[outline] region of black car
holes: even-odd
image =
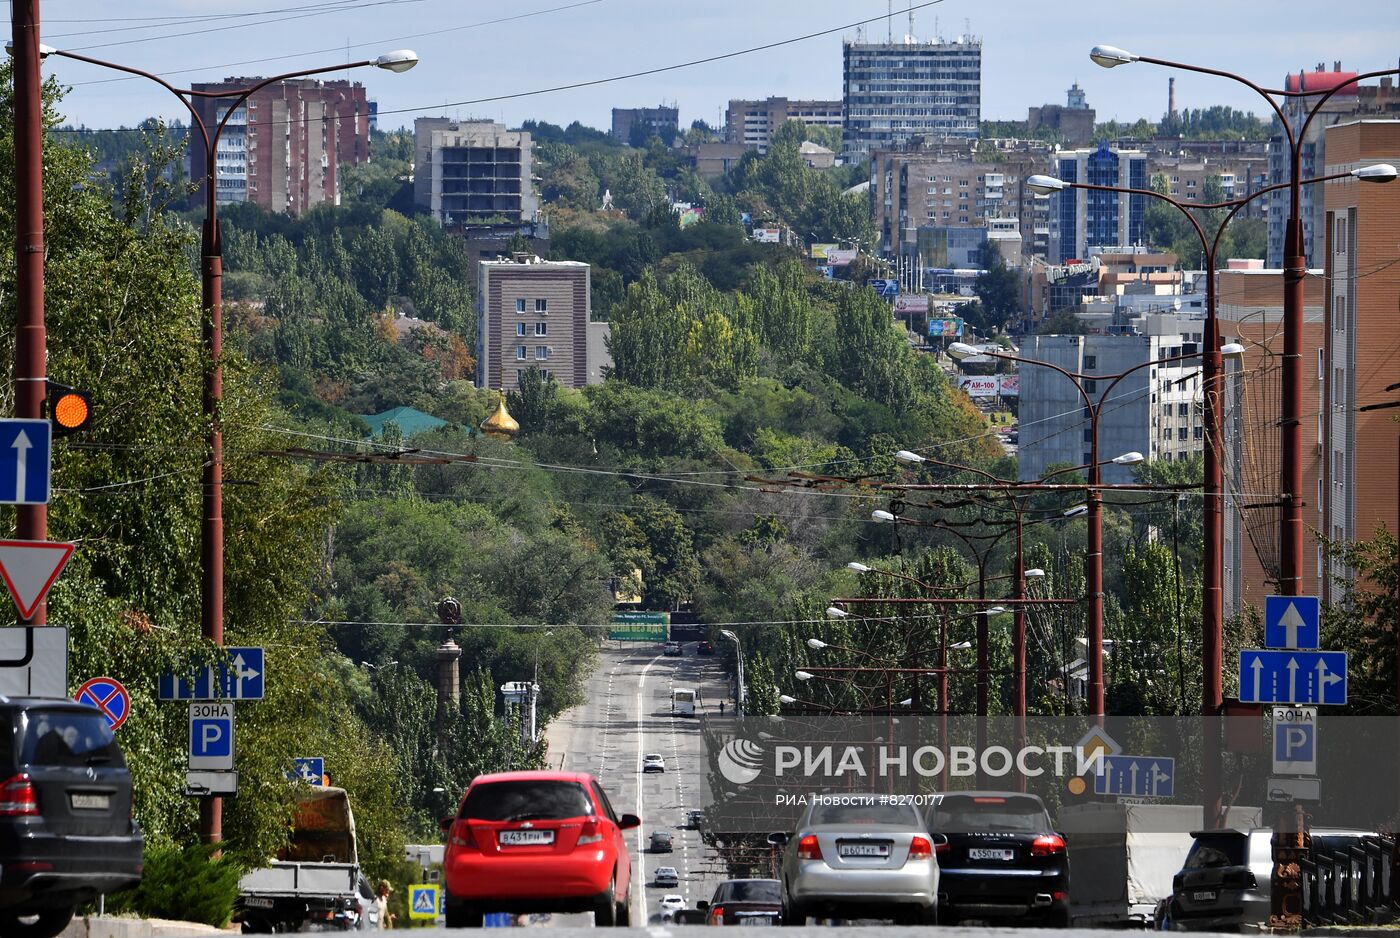
[[[77,906],[139,883],[143,868],[143,838],[132,817],[132,781],[121,751],[100,711],[65,699],[0,697],[0,935],[23,935],[27,938],[48,938],[61,932],[71,920]]]
[[[928,828],[936,837],[936,854],[940,872],[938,913],[940,925],[955,924],[960,920],[1011,920],[1060,927],[1069,926],[1069,866],[1064,838],[1054,831],[1043,803],[1036,795],[990,791],[952,793],[939,796],[927,815]]]
[[[782,882],[775,879],[736,879],[720,882],[708,903],[702,900],[695,906],[706,913],[704,924],[715,926],[770,926],[780,924],[782,908]]]
[[[706,640],[698,642],[697,649],[697,654],[701,656],[713,656],[715,653],[715,648],[712,642]]]

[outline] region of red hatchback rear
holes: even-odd
[[[622,832],[641,824],[636,815],[616,815],[601,786],[587,773],[524,771],[477,776],[469,787],[456,817],[442,822],[449,837],[444,859],[446,886],[446,923],[448,927],[481,927],[485,912],[593,912],[596,925],[629,925],[632,866]]]

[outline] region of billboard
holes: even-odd
[[[897,314],[927,313],[929,309],[929,296],[922,294],[906,294],[895,297],[894,310]]]
[[[1004,374],[999,376],[999,393],[1003,397],[1019,396],[1019,374]]]
[[[963,333],[964,321],[958,317],[948,318],[930,318],[928,328],[928,334],[930,338],[945,337],[961,337]]]
[[[677,213],[679,225],[682,229],[688,227],[701,221],[703,216],[703,207],[682,203],[677,203],[674,207]]]
[[[608,639],[623,641],[665,641],[669,635],[670,612],[642,612],[622,611],[614,613],[611,619],[608,634]]]
[[[976,398],[987,398],[996,397],[999,392],[999,381],[998,376],[992,375],[990,376],[962,376],[959,380],[959,387],[971,397]]]
[[[881,297],[893,299],[897,297],[899,293],[899,285],[898,280],[891,278],[872,278],[867,280],[867,285],[876,291]]]
[[[834,243],[822,243],[820,244],[811,244],[809,248],[810,257],[815,260],[821,260],[828,259],[830,251],[838,249],[838,245]]]
[[[777,228],[754,228],[752,234],[752,241],[763,243],[781,243],[781,229]]]
[[[829,249],[826,253],[826,259],[830,265],[834,267],[845,266],[851,263],[858,255],[858,249]]]

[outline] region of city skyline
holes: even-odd
[[[842,41],[857,39],[854,29],[710,63],[644,77],[495,102],[462,103],[620,75],[738,51],[879,17],[865,28],[865,41],[903,38],[909,27],[906,2],[886,21],[887,4],[871,0],[770,4],[802,15],[773,15],[755,23],[751,7],[730,2],[679,10],[628,0],[543,0],[515,14],[462,10],[444,0],[351,0],[296,14],[256,0],[132,0],[117,18],[94,0],[45,4],[42,35],[48,45],[153,70],[177,85],[331,64],[402,47],[417,50],[423,62],[410,76],[395,78],[365,69],[351,74],[379,104],[381,128],[410,127],[415,116],[493,119],[517,127],[525,118],[608,128],[611,108],[677,103],[683,127],[700,118],[720,127],[728,99],[782,95],[793,98],[840,98]],[[1148,24],[1127,8],[1096,0],[1079,7],[1076,17],[1031,24],[1014,0],[983,3],[945,0],[915,13],[914,34],[921,39],[971,34],[983,39],[983,120],[1024,120],[1029,106],[1063,103],[1065,90],[1078,81],[1100,121],[1158,120],[1166,110],[1168,71],[1145,66],[1103,71],[1088,61],[1088,48],[1099,41],[1158,56],[1229,67],[1269,86],[1280,83],[1285,73],[1339,60],[1347,70],[1393,67],[1398,30],[1377,30],[1365,12],[1338,10],[1303,31],[1278,21],[1270,4],[1182,2],[1169,22]],[[113,72],[50,57],[44,71],[72,88],[60,107],[66,123],[97,128],[134,124],[147,117],[184,118],[176,101],[149,81],[113,79]],[[1226,105],[1260,114],[1262,104],[1251,91],[1228,80],[1176,73],[1176,105],[1182,109]]]

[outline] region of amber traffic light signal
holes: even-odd
[[[48,415],[54,437],[70,434],[86,428],[92,420],[92,407],[90,395],[86,392],[49,381],[48,408]]]

